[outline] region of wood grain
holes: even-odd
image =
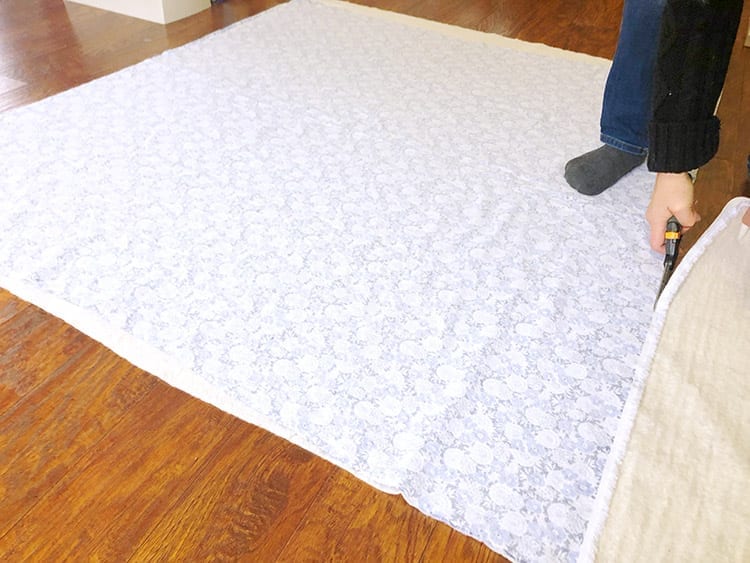
[[[16,314],[0,324],[0,369],[0,413],[8,413],[15,404],[47,379],[53,377],[70,363],[76,361],[75,356],[84,342],[77,331],[60,320],[50,316],[36,307],[20,307]]]
[[[73,343],[80,344],[66,362],[60,365],[35,389],[0,417],[0,489],[3,497],[0,506],[0,537],[53,486],[69,473],[85,454],[97,446],[107,432],[121,421],[123,417],[146,392],[157,383],[155,379],[125,363],[120,358],[80,333],[72,338]],[[24,480],[33,475],[33,481]]]
[[[134,367],[59,320],[0,289],[0,553],[6,560],[193,561],[220,559],[242,561],[357,561],[492,562],[505,560],[485,546],[414,510],[400,497],[381,493],[327,462],[263,430],[240,421],[174,389]],[[276,1],[230,0],[167,27],[57,0],[27,0],[23,2],[0,2],[0,75],[25,84],[0,93],[0,110],[27,104],[143,60],[280,3]],[[606,57],[614,53],[622,0],[359,0],[361,4]],[[745,160],[750,149],[750,50],[742,48],[739,36],[719,114],[723,122],[721,151],[701,172],[697,188],[703,221],[684,242],[687,248],[729,199],[747,189]]]
[[[198,474],[191,488],[177,501],[166,516],[156,523],[134,552],[136,558],[150,559],[154,557],[172,560],[198,561],[213,557],[230,560],[246,557],[254,561],[273,561],[331,473],[339,470],[327,462],[290,443],[252,426],[240,424]]]
[[[181,392],[158,381],[148,392],[144,398],[125,411],[115,427],[84,452],[56,483],[44,488],[36,502],[0,539],[0,551],[13,560],[23,561],[30,560],[54,561],[75,560],[92,549],[108,536],[112,527],[124,523],[141,527],[153,513],[160,515],[173,503],[173,498],[190,485],[196,470],[224,436],[233,418],[204,403],[198,402]],[[124,366],[106,375],[117,375]]]

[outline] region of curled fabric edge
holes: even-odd
[[[613,442],[598,488],[577,561],[581,563],[593,563],[596,558],[598,542],[605,525],[618,479],[620,466],[625,456],[645,386],[663,329],[671,303],[694,266],[719,233],[723,232],[737,215],[750,208],[750,197],[736,197],[728,202],[719,215],[686,254],[674,272],[658,301],[635,371],[633,385],[624,406]]]

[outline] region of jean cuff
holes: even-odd
[[[649,148],[632,144],[603,133],[600,136],[601,142],[614,148],[627,153],[639,156],[646,156]]]

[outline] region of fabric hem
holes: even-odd
[[[750,208],[750,197],[736,197],[727,203],[717,218],[685,256],[675,271],[659,299],[641,353],[634,377],[634,385],[626,401],[609,455],[602,475],[577,561],[581,563],[592,563],[596,558],[598,543],[609,513],[609,509],[619,477],[620,466],[625,456],[645,386],[671,303],[693,267],[713,241],[741,211]]]
[[[0,287],[17,297],[64,321],[85,335],[101,344],[131,364],[183,392],[222,411],[261,428],[298,446],[353,474],[354,469],[326,457],[304,438],[260,412],[248,408],[198,377],[193,370],[176,358],[110,324],[95,313],[45,292],[24,281],[0,276]],[[388,494],[400,494],[399,488],[393,484],[358,478],[371,486]]]
[[[609,146],[627,153],[639,156],[646,156],[649,150],[645,147],[629,143],[607,134],[601,132],[600,141]]]

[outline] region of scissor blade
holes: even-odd
[[[670,265],[665,265],[664,271],[658,291],[656,297],[654,304],[654,310],[659,299],[671,276],[673,269]]]

